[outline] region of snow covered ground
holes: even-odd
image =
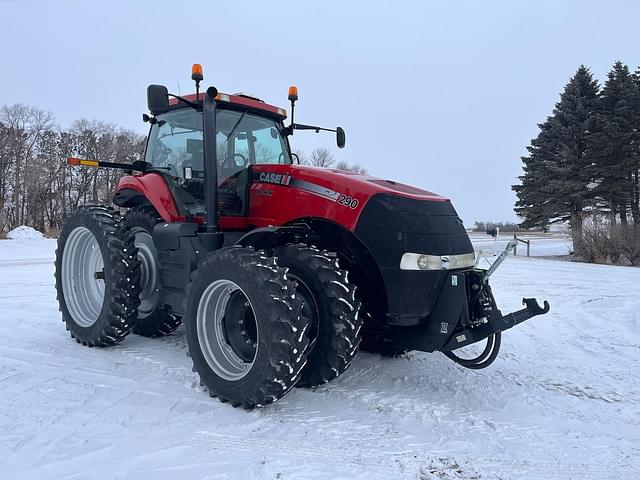
[[[217,402],[201,391],[186,352],[182,327],[172,336],[154,340],[130,335],[118,348],[90,349],[72,342],[59,318],[53,285],[54,240],[2,240],[0,248],[0,479],[115,479],[313,479],[322,478],[381,479],[640,479],[640,269],[580,264],[547,259],[510,257],[493,278],[494,291],[504,312],[519,308],[522,295],[550,300],[551,312],[504,333],[502,354],[490,369],[474,372],[458,367],[440,354],[413,353],[393,360],[361,353],[343,377],[314,391],[297,389],[277,404],[248,412]]]

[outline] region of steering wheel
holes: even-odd
[[[278,157],[278,162],[279,164],[283,164],[284,162],[284,154],[285,153],[281,152]]]

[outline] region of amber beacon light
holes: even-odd
[[[288,98],[289,100],[294,102],[298,100],[298,90],[296,86],[293,85],[289,87],[288,94]]]

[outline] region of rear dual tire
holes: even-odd
[[[137,261],[140,265],[140,286],[138,314],[133,327],[133,332],[144,337],[158,337],[170,334],[180,326],[182,318],[160,307],[158,303],[160,298],[160,268],[156,250],[152,236],[153,228],[162,221],[153,207],[142,206],[130,209],[126,214],[123,221],[124,230],[133,238],[135,249],[131,251],[130,262]]]

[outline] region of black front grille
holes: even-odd
[[[376,194],[366,204],[360,216],[355,233],[367,247],[377,262],[384,280],[389,308],[388,318],[391,323],[411,324],[418,323],[431,312],[447,274],[439,271],[400,271],[400,261],[403,253],[409,252],[436,255],[450,255],[474,252],[472,245],[462,223],[450,201],[417,200],[385,194]]]

